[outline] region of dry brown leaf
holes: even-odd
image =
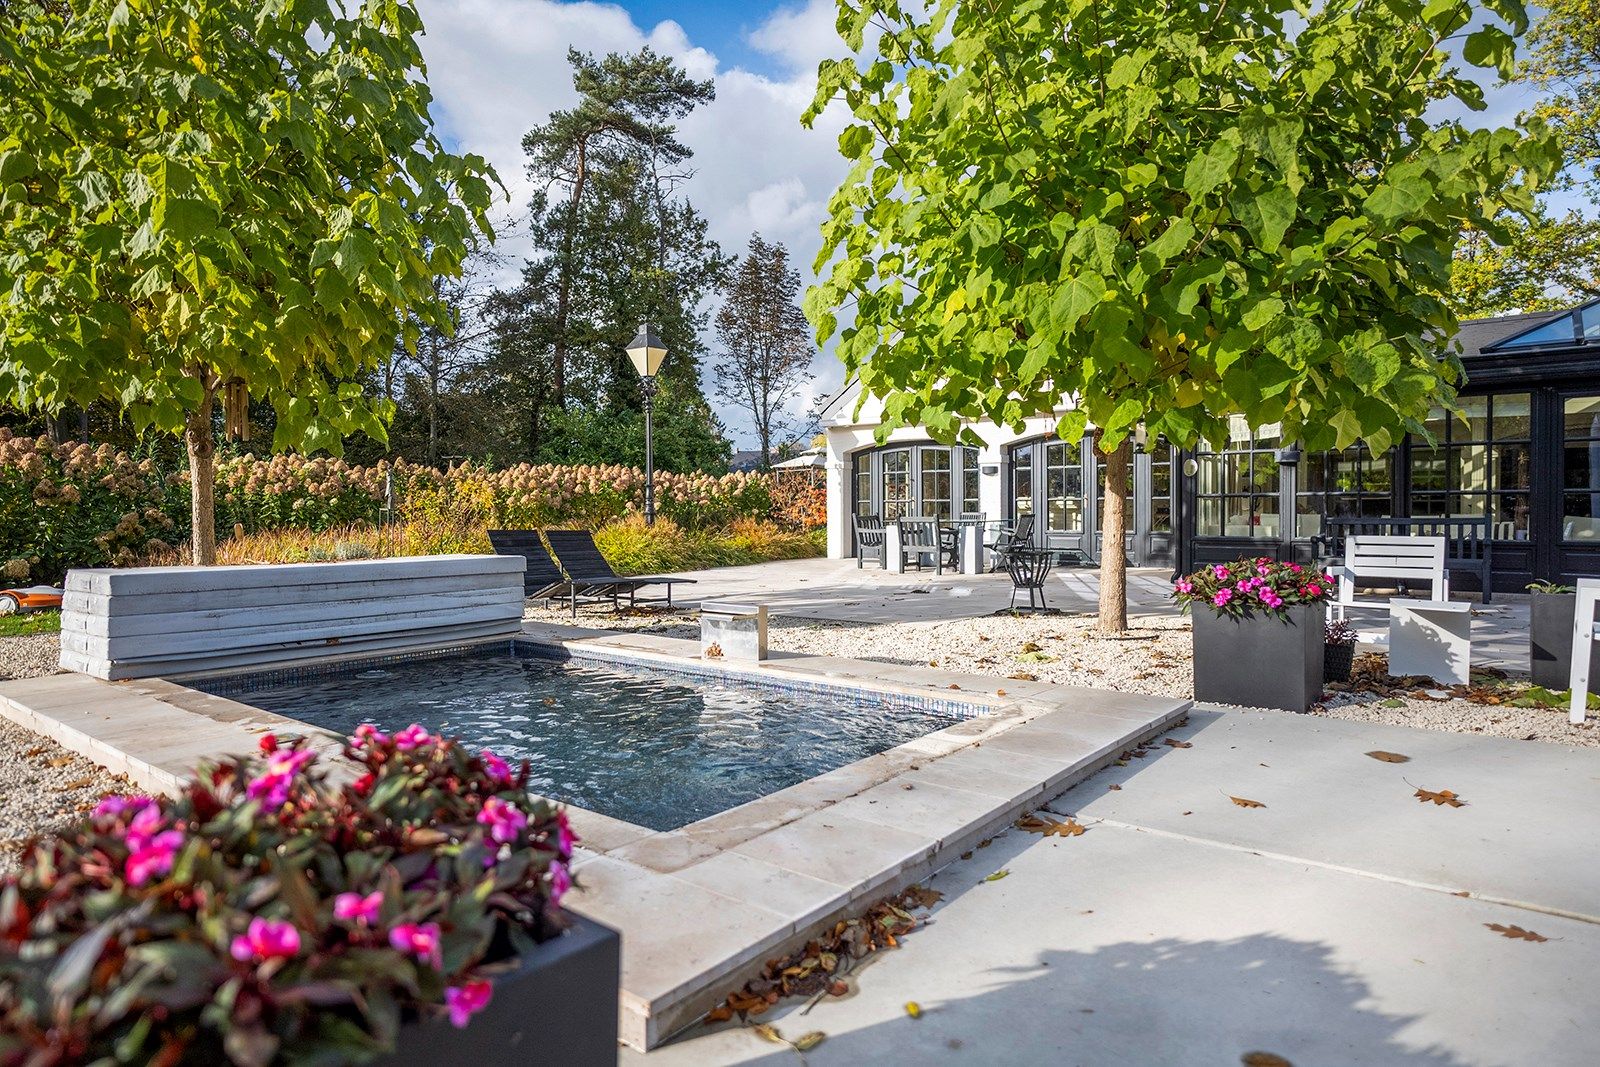
[[[907,889],[904,895],[913,906],[920,907],[925,909],[932,908],[944,898],[944,894],[939,890],[919,885],[913,885]]]
[[[733,1009],[727,1005],[723,1004],[711,1010],[705,1017],[705,1021],[709,1023],[718,1023],[727,1021],[731,1019],[733,1015]]]
[[[1508,926],[1496,923],[1485,923],[1487,928],[1509,939],[1518,939],[1533,942],[1547,942],[1548,938],[1539,934],[1516,925]]]
[[[751,1028],[756,1035],[771,1043],[786,1044],[786,1040],[774,1025],[766,1024],[754,1024]]]
[[[1013,680],[1029,682],[1038,681],[1037,676],[1028,672],[1015,672],[1007,676],[1008,679]]]
[[[88,776],[83,778],[70,782],[58,787],[58,791],[70,791],[90,786],[94,784],[95,780],[94,776]]]
[[[1003,689],[997,689],[996,694],[998,696],[1005,696],[1007,692]]]
[[[958,690],[961,688],[958,684],[950,683],[947,688],[951,690]]]
[[[1123,787],[1119,784],[1113,783],[1108,786],[1108,790],[1113,791],[1120,791]]]
[[[32,758],[41,755],[49,750],[47,746],[37,746],[26,751],[23,755],[24,758]]]
[[[1261,802],[1253,800],[1230,795],[1229,798],[1233,804],[1243,808],[1266,808],[1265,804]]]
[[[1014,822],[1015,827],[1026,832],[1037,833],[1043,836],[1054,836],[1069,837],[1081,835],[1087,828],[1068,817],[1063,823],[1032,814],[1026,814]]]
[[[1432,802],[1437,806],[1450,806],[1456,808],[1462,807],[1466,804],[1451,790],[1430,791],[1418,787],[1414,795],[1422,802]]]
[[[1273,1053],[1261,1051],[1252,1051],[1241,1055],[1241,1062],[1244,1067],[1292,1067],[1291,1062],[1285,1058]]]
[[[1171,738],[1167,738],[1163,740],[1163,744],[1174,748],[1183,749],[1193,748],[1192,743]]]
[[[1397,753],[1380,750],[1376,750],[1365,753],[1369,757],[1383,762],[1396,764],[1408,762],[1410,757]]]
[[[64,766],[73,762],[76,757],[69,755],[57,757],[46,762],[48,766],[54,768]]]

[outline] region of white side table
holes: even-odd
[[[959,552],[960,570],[962,574],[971,575],[984,573],[983,560],[984,551],[983,536],[983,527],[975,523],[966,523],[959,528],[960,539]]]
[[[1389,672],[1391,676],[1417,675],[1430,677],[1442,683],[1465,684],[1469,682],[1471,605],[1464,602],[1411,600],[1396,597],[1390,600],[1389,653]]]

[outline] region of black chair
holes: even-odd
[[[925,559],[931,559],[938,574],[942,575],[943,565],[943,555],[940,538],[939,520],[935,518],[919,517],[903,517],[894,520],[900,531],[900,550],[902,557],[902,565],[913,562],[920,572],[923,568]]]
[[[1374,517],[1324,516],[1320,533],[1311,538],[1313,560],[1321,567],[1343,558],[1345,538],[1349,535],[1443,537],[1446,542],[1446,563],[1450,574],[1471,573],[1478,577],[1484,605],[1492,602],[1493,540],[1490,520],[1486,517]]]
[[[1032,513],[1021,516],[1014,527],[1003,527],[995,541],[986,543],[985,547],[993,551],[995,556],[994,571],[1005,569],[1008,556],[1014,551],[1031,547],[1036,520]]]
[[[655,585],[665,585],[667,592],[665,602],[671,609],[673,589],[676,584],[694,584],[694,579],[671,576],[622,576],[615,573],[599,551],[590,532],[583,530],[547,530],[545,535],[551,550],[562,569],[578,583],[577,575],[596,576],[598,585],[612,589],[613,596],[618,591],[628,592],[631,607],[636,604],[636,594],[639,589]]]
[[[960,568],[961,537],[963,528],[969,526],[983,527],[984,521],[984,512],[962,512],[956,520],[941,521],[939,528],[940,549],[943,555],[943,566],[955,570]]]
[[[1028,592],[1030,611],[1044,610],[1048,608],[1045,597],[1044,586],[1054,562],[1054,554],[1051,550],[1018,546],[1008,551],[1005,557],[1005,567],[1013,583],[1010,610],[1016,610],[1016,598],[1018,593],[1024,590]]]
[[[858,516],[855,520],[855,531],[856,541],[855,552],[858,569],[862,567],[863,561],[869,553],[875,554],[881,568],[886,566],[885,533],[884,521],[878,515]]]
[[[524,596],[529,599],[569,599],[574,619],[580,597],[591,601],[609,599],[615,608],[620,593],[628,590],[625,584],[609,582],[600,575],[576,577],[562,571],[545,546],[537,530],[488,530],[488,538],[497,555],[521,555],[527,564],[524,574]]]

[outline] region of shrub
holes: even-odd
[[[827,493],[825,484],[790,475],[775,476],[770,490],[773,519],[782,525],[797,529],[810,529],[825,526],[827,519]]]
[[[345,751],[364,773],[343,786],[332,785],[302,741],[280,745],[268,734],[261,758],[238,758],[202,772],[176,800],[108,796],[76,830],[32,846],[21,871],[0,887],[0,1063],[110,1062],[237,1063],[362,1061],[392,1046],[405,1018],[446,1013],[460,1026],[493,995],[488,979],[563,926],[560,906],[573,840],[562,812],[527,795],[528,766],[516,773],[491,753],[475,755],[414,725],[390,738],[363,726]]]
[[[1282,617],[1288,607],[1300,604],[1323,604],[1333,599],[1337,584],[1331,575],[1294,563],[1285,563],[1264,556],[1223,564],[1205,566],[1175,582],[1173,597],[1187,610],[1196,605],[1206,606],[1218,614],[1237,617],[1258,612]]]

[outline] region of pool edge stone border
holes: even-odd
[[[584,839],[573,867],[579,886],[566,903],[578,913],[622,931],[621,1040],[636,1049],[650,1049],[690,1025],[784,948],[917,882],[1114,760],[1122,751],[1165,731],[1189,712],[1192,701],[961,674],[934,668],[779,653],[767,661],[705,661],[697,641],[527,622],[514,640],[531,652],[603,660],[818,693],[852,692],[926,705],[966,705],[980,712],[964,721],[675,830],[657,831],[572,806],[573,824]],[[185,676],[113,682],[71,674],[0,684],[0,714],[132,779],[141,788],[172,793],[198,760],[253,750],[264,731],[311,736],[319,750],[338,755],[338,741],[315,726],[185,686]],[[374,658],[347,655],[327,658],[329,664]],[[452,647],[507,639],[450,642]]]

